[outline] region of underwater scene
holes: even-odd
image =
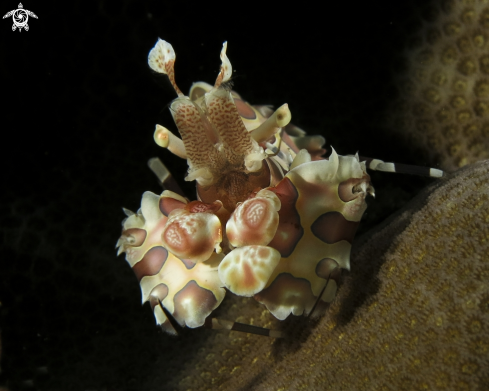
[[[164,390],[413,390],[422,389],[489,390],[489,32],[489,4],[475,0],[328,3],[326,12],[311,4],[197,4],[156,1],[99,1],[88,2],[4,4],[0,64],[4,111],[4,180],[0,200],[0,391],[31,390],[127,391]]]

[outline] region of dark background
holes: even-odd
[[[340,154],[356,153],[411,164],[426,165],[421,156],[408,150],[382,126],[389,103],[397,97],[393,77],[403,69],[399,57],[413,31],[430,15],[430,7],[419,7],[413,2],[375,1],[325,2],[321,9],[307,2],[281,3],[268,6],[263,2],[89,1],[57,2],[26,0],[22,5],[39,17],[29,19],[30,31],[13,32],[11,17],[0,21],[0,86],[2,93],[0,219],[0,311],[2,347],[0,384],[12,390],[126,390],[165,389],[165,382],[178,375],[181,361],[174,356],[190,354],[210,330],[191,330],[179,339],[171,339],[157,328],[148,305],[141,307],[139,286],[123,256],[117,258],[114,247],[120,232],[121,206],[137,211],[143,191],[162,192],[145,162],[152,156],[162,157],[190,196],[194,197],[193,185],[182,182],[187,164],[155,146],[152,137],[156,122],[175,130],[167,106],[176,95],[165,77],[153,73],[147,65],[147,55],[159,36],[172,44],[177,54],[176,79],[182,91],[187,92],[192,82],[202,80],[213,83],[219,70],[222,41],[228,40],[228,54],[234,69],[234,88],[248,101],[255,104],[290,105],[294,123],[312,134],[323,134]],[[378,197],[367,210],[363,231],[375,225],[413,196],[427,182],[418,178],[373,174]],[[17,7],[17,1],[2,1],[1,15]],[[157,370],[159,379],[156,385],[151,380]]]

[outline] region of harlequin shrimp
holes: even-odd
[[[135,213],[127,210],[121,237],[117,243],[118,254],[123,252],[140,283],[143,303],[149,301],[157,322],[167,332],[175,334],[178,327],[196,328],[205,325],[279,337],[279,332],[208,317],[222,302],[227,291],[241,296],[252,297],[267,308],[276,318],[283,320],[290,315],[320,315],[334,298],[341,269],[349,270],[351,243],[366,207],[365,197],[375,194],[366,170],[413,172],[411,166],[398,166],[375,159],[360,160],[359,156],[339,156],[333,148],[328,158],[322,158],[324,138],[320,136],[306,136],[305,132],[290,123],[291,115],[287,103],[274,111],[268,106],[251,106],[225,84],[231,79],[232,67],[226,53],[227,43],[222,44],[220,72],[213,86],[202,82],[195,83],[186,97],[177,86],[174,73],[175,54],[171,44],[160,39],[148,55],[149,66],[158,73],[166,74],[178,96],[169,106],[181,138],[157,124],[154,137],[156,143],[187,161],[189,168],[185,181],[196,181],[197,200],[190,201],[183,194],[169,172],[159,159],[150,159],[149,166],[157,175],[165,190],[159,195],[149,192],[143,194],[140,209]],[[444,174],[438,169],[416,173],[436,177]]]

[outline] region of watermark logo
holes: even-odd
[[[28,10],[24,9],[22,3],[18,3],[18,9],[13,10],[4,15],[3,20],[11,15],[13,20],[12,31],[18,29],[20,33],[23,27],[27,32],[29,29],[27,22],[30,16],[37,19],[39,18],[32,12]]]

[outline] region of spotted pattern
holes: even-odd
[[[204,323],[199,320],[206,317],[219,304],[212,292],[199,286],[194,280],[190,280],[174,297],[174,311],[172,315],[181,324],[185,324],[191,327],[198,327]]]
[[[196,263],[195,263],[188,259],[182,258],[178,258],[185,266],[185,267],[189,270],[196,266]]]
[[[224,153],[228,161],[231,165],[236,165],[241,166],[243,163],[243,157],[249,153],[253,148],[252,142],[247,130],[244,125],[237,111],[230,93],[224,90],[220,90],[214,94],[210,94],[206,97],[206,101],[208,112],[208,116],[210,120],[215,127],[225,147]]]
[[[306,314],[307,315],[314,305],[316,301],[316,297],[312,294],[310,282],[302,278],[297,278],[288,273],[283,273],[276,277],[270,286],[254,296],[257,301],[265,305],[278,319],[283,320],[291,313],[298,316]]]
[[[278,250],[283,258],[289,257],[291,255],[300,239],[304,234],[304,229],[301,224],[299,214],[295,206],[297,200],[299,196],[297,190],[290,180],[289,178],[285,178],[274,188],[269,188],[279,197],[281,204],[281,208],[279,212],[279,223],[276,234],[269,244],[269,246]]]
[[[159,247],[154,247],[147,251],[143,258],[137,263],[133,266],[133,270],[139,282],[143,277],[155,275],[160,272],[166,261],[168,257],[168,250],[161,246],[157,246]]]
[[[217,135],[212,131],[212,127],[201,111],[200,108],[188,99],[182,98],[174,101],[171,106],[172,110],[172,114],[181,136],[184,143],[188,162],[192,171],[202,167],[206,167],[211,162],[217,162],[219,159],[219,155],[212,146],[217,142]]]
[[[359,224],[359,222],[354,222],[346,220],[342,213],[334,211],[332,212],[328,212],[318,217],[311,227],[311,232],[318,238],[326,243],[332,244],[344,240],[352,243],[354,237]]]
[[[184,203],[180,201],[170,197],[161,197],[161,198],[159,202],[159,208],[162,214],[167,217],[168,217],[169,213],[175,209],[180,209],[185,207]]]
[[[234,98],[234,102],[236,106],[238,112],[240,116],[246,119],[253,120],[257,118],[257,116],[255,112],[251,107],[251,106],[242,100],[237,98]]]
[[[163,283],[161,283],[156,286],[151,292],[149,301],[150,301],[151,308],[154,310],[155,306],[159,305],[159,303],[165,299],[168,295],[169,290],[167,285]]]
[[[219,218],[215,214],[203,212],[193,213],[183,209],[176,209],[169,215],[168,220],[162,232],[161,237],[166,247],[175,255],[182,258],[188,258],[195,262],[201,262],[207,260],[218,245],[222,239],[222,230]]]
[[[204,203],[200,201],[190,201],[185,207],[186,210],[192,213],[199,213],[204,212],[215,213],[222,207],[222,203],[219,201],[215,201],[214,203],[210,204]]]
[[[325,279],[331,278],[332,273],[336,270],[339,270],[340,268],[338,264],[334,259],[328,258],[323,258],[317,263],[316,267],[315,272],[317,276],[322,278]]]
[[[127,237],[130,242],[132,246],[137,247],[142,245],[146,238],[147,234],[145,230],[137,228],[131,228],[124,231],[123,232],[121,236],[123,236]]]
[[[338,190],[338,194],[340,199],[344,202],[348,202],[353,200],[357,198],[361,193],[356,190],[356,186],[363,182],[365,178],[351,178],[339,184]]]

